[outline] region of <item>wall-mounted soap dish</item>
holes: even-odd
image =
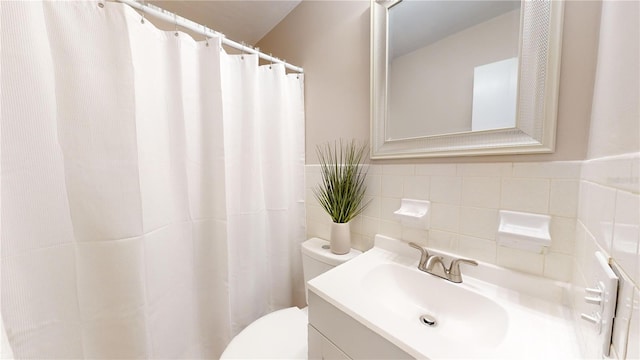
[[[401,199],[401,205],[399,209],[394,212],[394,217],[398,219],[403,226],[422,229],[429,229],[429,217],[428,215],[430,207],[430,202],[425,200],[405,199]]]
[[[502,246],[514,248],[537,253],[542,253],[546,247],[549,247],[551,243],[550,231],[549,230],[551,217],[547,215],[533,214],[529,213],[499,210],[500,222],[497,237],[497,244]]]

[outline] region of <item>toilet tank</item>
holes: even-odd
[[[317,238],[312,238],[302,243],[302,258],[305,287],[305,294],[307,289],[307,282],[317,276],[353,258],[361,253],[359,250],[351,249],[349,253],[341,255],[333,254],[329,248],[329,242],[325,240]]]

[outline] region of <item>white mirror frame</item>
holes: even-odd
[[[371,0],[371,152],[371,159],[460,156],[512,154],[551,153],[555,148],[555,137],[558,96],[564,0],[523,1],[521,9],[519,56],[518,95],[516,127],[512,128],[458,133],[393,140],[386,138],[388,57],[387,45],[388,29],[388,9],[398,1]]]

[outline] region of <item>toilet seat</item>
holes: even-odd
[[[302,309],[291,307],[270,313],[253,322],[233,338],[221,356],[221,359],[307,359],[307,327],[308,321],[307,308]]]

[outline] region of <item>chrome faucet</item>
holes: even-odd
[[[418,269],[422,271],[425,271],[426,262],[430,256],[427,250],[423,247],[413,242],[409,242],[409,246],[413,247],[420,251],[421,252],[421,256],[420,260],[418,264]]]
[[[442,256],[431,256],[427,261],[424,271],[430,274],[449,280],[446,267],[443,262]]]
[[[460,268],[460,264],[463,263],[474,266],[476,266],[479,264],[475,261],[470,259],[454,259],[451,263],[448,272],[449,280],[455,283],[462,283],[462,278]]]
[[[430,256],[426,249],[410,241],[409,245],[421,251],[421,258],[418,264],[418,269],[430,274],[455,283],[462,283],[462,278],[460,270],[460,264],[463,263],[475,266],[479,265],[476,261],[468,259],[455,259],[451,261],[449,269],[446,267],[443,261],[443,257],[435,255]]]

